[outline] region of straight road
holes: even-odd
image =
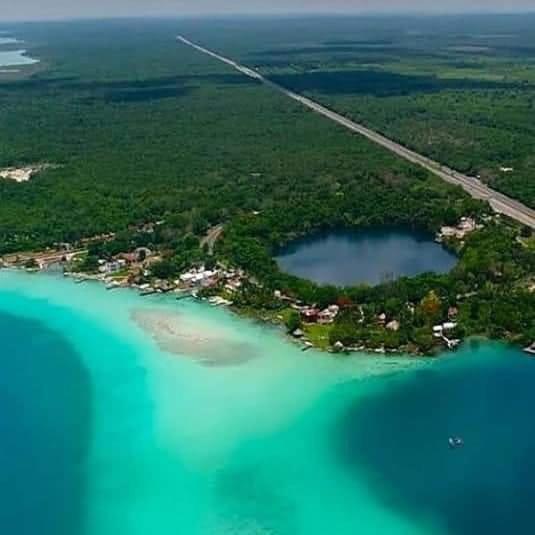
[[[256,71],[195,43],[179,35],[177,41],[228,65],[246,76],[254,79],[298,102],[313,111],[348,129],[365,137],[401,157],[426,169],[448,183],[460,186],[468,193],[475,198],[487,201],[495,212],[506,215],[522,224],[535,229],[535,211],[521,203],[501,193],[494,190],[476,178],[465,175],[456,171],[407,148],[372,130],[347,118],[307,97],[303,96],[273,82]]]

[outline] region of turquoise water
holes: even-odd
[[[276,259],[281,269],[291,274],[308,279],[320,284],[329,284],[344,286],[363,283],[374,285],[381,283],[386,279],[394,279],[403,276],[413,276],[427,272],[446,273],[452,269],[457,261],[456,256],[434,241],[432,236],[425,233],[403,229],[384,229],[380,228],[356,231],[346,230],[327,231],[302,238],[291,243],[280,251]]]
[[[91,425],[90,386],[85,370],[81,367],[76,353],[63,338],[35,321],[0,313],[0,330],[2,342],[2,363],[0,377],[0,463],[2,478],[0,526],[13,526],[12,533],[35,534],[37,525],[43,534],[69,534],[82,532],[85,485],[83,466],[89,441],[88,433]]]
[[[131,535],[186,533],[190,535],[265,534],[365,534],[436,535],[467,532],[443,502],[414,506],[419,494],[409,491],[404,501],[392,489],[404,489],[406,472],[393,473],[384,456],[374,454],[372,446],[381,446],[381,433],[392,431],[382,449],[404,462],[407,449],[397,450],[428,416],[428,403],[407,403],[400,392],[411,391],[428,372],[446,378],[473,350],[450,362],[374,359],[363,356],[340,359],[312,352],[302,353],[274,331],[204,305],[156,297],[143,299],[128,291],[107,292],[96,284],[76,285],[60,278],[4,272],[0,272],[0,322],[2,373],[0,464],[0,517],[6,533],[40,534]],[[255,357],[233,366],[203,366],[190,354],[168,354],[131,319],[138,312],[179,313],[188,319],[188,329],[215,333],[234,348],[253,347]],[[455,421],[460,402],[445,395],[438,400],[426,388],[438,420],[453,418],[455,431],[473,440],[464,421]],[[437,424],[426,453],[452,431]],[[469,508],[470,496],[456,487],[448,490]],[[487,456],[505,462],[510,449],[491,450]],[[489,363],[500,362],[501,347],[489,346]],[[465,390],[485,366],[476,365]],[[428,465],[424,477],[434,480],[433,466]],[[506,408],[511,399],[495,389]],[[390,415],[384,403],[398,402]],[[459,460],[471,450],[454,452]],[[479,413],[487,424],[492,414]],[[395,421],[412,421],[409,428]],[[524,360],[512,358],[513,367]]]
[[[39,61],[26,55],[26,50],[14,50],[12,51],[0,51],[0,67],[23,66],[37,63]]]

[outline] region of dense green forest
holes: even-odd
[[[225,231],[210,262],[221,260],[246,269],[260,283],[245,287],[236,301],[237,307],[270,310],[279,307],[272,294],[276,288],[306,302],[324,304],[341,301],[346,305],[331,335],[333,341],[429,350],[429,325],[451,306],[460,306],[462,334],[486,334],[528,344],[534,337],[535,295],[527,290],[533,279],[535,251],[528,244],[530,233],[513,225],[491,223],[459,249],[460,265],[448,276],[428,275],[369,288],[325,288],[280,273],[272,257],[278,246],[318,228],[399,225],[434,231],[467,215],[483,218],[489,209],[455,188],[360,137],[352,135],[275,92],[174,41],[180,31],[239,56],[270,62],[271,76],[304,80],[314,77],[302,63],[284,64],[286,52],[273,52],[286,36],[295,40],[292,23],[301,29],[300,39],[312,37],[317,20],[284,22],[264,20],[247,27],[238,21],[124,21],[17,25],[6,29],[26,40],[30,53],[42,62],[18,74],[0,74],[0,168],[42,163],[53,164],[26,183],[0,180],[0,255],[16,251],[42,249],[58,242],[71,242],[108,232],[118,233],[113,243],[92,245],[86,268],[95,268],[94,259],[144,245],[160,251],[163,261],[153,267],[155,277],[175,277],[189,264],[207,260],[198,242],[210,226],[225,224]],[[396,129],[416,121],[397,86],[406,87],[405,78],[411,78],[409,92],[427,99],[452,99],[506,98],[518,82],[477,81],[478,89],[458,80],[439,82],[432,76],[416,81],[411,74],[374,74],[366,94],[347,90],[337,73],[339,90],[319,92],[335,106],[353,106],[359,98],[366,103],[361,112]],[[348,21],[333,22],[322,30],[323,48],[337,50],[319,72],[322,81],[338,68],[338,54],[353,54],[353,44],[346,42],[350,26]],[[394,334],[378,329],[373,319],[380,310],[401,321],[402,329]],[[504,191],[517,184],[520,197],[529,202],[529,186],[516,182],[516,173],[501,178]],[[448,158],[462,158],[466,147],[454,129],[458,154],[439,144]],[[374,56],[386,38],[378,34],[368,40],[366,55]],[[482,161],[492,170],[485,151],[476,146],[470,163]],[[142,224],[163,222],[150,237],[137,231]],[[423,308],[411,320],[404,312],[408,300]],[[494,115],[499,117],[526,98],[525,94],[509,105],[498,106]],[[409,126],[415,146],[426,134],[418,120],[419,129]],[[399,102],[397,124],[385,102]],[[296,59],[308,56],[309,41],[296,51]],[[367,320],[359,324],[355,311],[364,307]],[[517,121],[524,120],[526,137],[532,127],[519,111]],[[528,147],[513,140],[508,147],[517,151]],[[428,313],[429,294],[440,302]],[[317,92],[319,88],[301,87],[302,91]],[[352,73],[352,84],[363,76]],[[471,295],[464,302],[457,295]]]
[[[192,27],[189,34],[257,68],[281,84],[308,95],[420,152],[463,172],[479,176],[493,187],[535,207],[535,161],[532,148],[535,143],[535,128],[532,121],[535,105],[535,15],[490,16],[412,17],[410,18],[367,17],[323,20],[313,18],[279,23],[276,35],[267,23],[248,24],[246,29],[237,22],[219,21],[218,32],[208,32],[200,25]],[[499,168],[514,168],[504,173]]]
[[[299,105],[174,42],[179,23],[89,23],[24,26],[17,32],[35,44],[30,51],[43,60],[45,68],[31,77],[0,83],[0,167],[46,161],[55,165],[27,184],[0,181],[0,251],[39,248],[60,241],[69,241],[170,216],[179,231],[192,230],[199,233],[209,225],[226,221],[234,215],[288,205],[312,226],[321,211],[356,224],[367,219],[424,220],[428,226],[436,226],[449,206],[436,196],[463,197],[420,170],[397,159],[385,151],[303,110]],[[359,207],[373,206],[375,214],[359,213]]]

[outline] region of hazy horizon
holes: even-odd
[[[425,0],[407,0],[401,3],[394,0],[329,0],[295,0],[287,1],[273,0],[268,3],[264,0],[235,0],[221,7],[221,2],[216,0],[197,0],[193,2],[175,0],[93,0],[89,3],[69,0],[20,0],[2,9],[0,16],[1,22],[91,18],[156,17],[228,16],[251,15],[335,15],[339,14],[366,15],[398,15],[409,14],[416,15],[486,13],[518,13],[535,11],[535,0],[514,0],[509,1],[497,0],[450,0],[447,6],[430,6]]]

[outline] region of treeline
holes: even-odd
[[[480,335],[498,339],[506,339],[518,344],[529,345],[535,338],[535,293],[529,290],[535,268],[535,251],[518,242],[518,228],[491,223],[483,230],[477,231],[460,251],[458,265],[447,275],[424,274],[413,278],[405,278],[371,287],[365,285],[346,288],[319,285],[281,273],[270,255],[266,246],[258,239],[239,239],[234,235],[227,236],[219,252],[228,254],[239,263],[246,264],[261,282],[261,286],[251,285],[245,287],[237,300],[237,305],[269,310],[283,308],[284,304],[275,297],[275,289],[307,304],[315,304],[321,308],[337,303],[342,309],[330,333],[330,343],[342,342],[346,346],[363,346],[367,348],[406,349],[413,351],[430,352],[436,344],[432,334],[432,326],[448,320],[451,310],[455,310],[456,328],[447,335],[453,338]],[[385,329],[385,324],[394,321],[398,323],[396,330]],[[377,320],[383,313],[385,318],[382,323]]]
[[[377,344],[388,334],[371,323],[378,310],[401,322],[401,329],[382,342],[390,345],[412,343],[425,349],[433,314],[418,313],[432,303],[442,316],[447,307],[458,305],[465,332],[517,338],[530,336],[534,297],[524,289],[533,273],[533,253],[516,242],[515,231],[499,226],[477,234],[462,251],[459,265],[449,276],[424,276],[371,288],[361,287],[344,289],[321,286],[280,273],[272,257],[280,246],[299,236],[324,228],[362,228],[381,225],[414,227],[432,232],[467,215],[482,216],[485,206],[359,136],[354,136],[266,88],[247,81],[223,65],[174,42],[176,28],[170,23],[139,25],[134,22],[100,24],[58,25],[36,51],[49,68],[29,80],[0,83],[0,167],[46,162],[56,165],[24,184],[0,180],[0,253],[41,249],[59,242],[74,242],[103,233],[116,232],[114,241],[89,247],[88,266],[103,258],[144,245],[157,251],[163,260],[152,268],[154,276],[170,279],[191,263],[224,260],[245,268],[261,285],[252,284],[237,298],[238,304],[269,308],[279,306],[272,298],[276,288],[309,303],[325,305],[341,300],[345,307],[331,335],[349,342],[368,337],[368,344]],[[391,129],[401,128],[393,116],[394,102],[400,102],[398,113],[403,115],[403,101],[383,99],[384,110],[370,99],[362,108]],[[225,231],[212,260],[198,245],[209,226],[225,223]],[[470,150],[469,134],[454,132],[459,153]],[[403,131],[416,144],[420,143],[420,127]],[[405,315],[407,300],[417,307],[410,320]],[[465,100],[461,92],[461,107],[445,105],[461,117]],[[343,103],[348,111],[361,102],[352,97]],[[144,225],[159,223],[151,234],[139,231]],[[523,132],[532,132],[526,118]],[[464,302],[456,296],[474,294]],[[511,302],[518,302],[516,312],[511,311]],[[439,100],[431,105],[438,111]]]

